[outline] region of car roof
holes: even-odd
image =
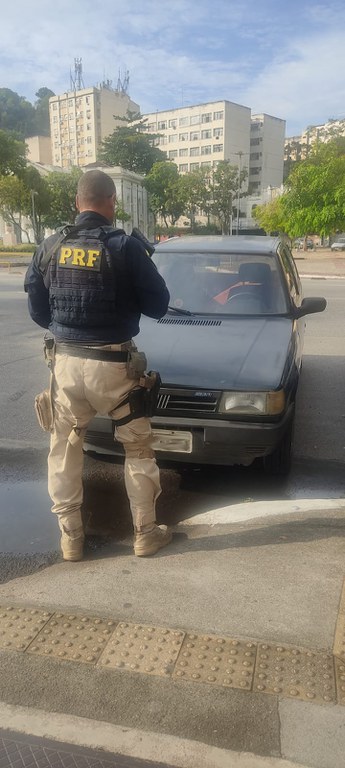
[[[223,252],[241,254],[241,253],[270,254],[275,254],[278,245],[281,241],[280,237],[258,236],[251,235],[231,236],[197,236],[175,237],[159,243],[154,249],[158,252],[218,252]]]

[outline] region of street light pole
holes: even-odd
[[[239,159],[239,165],[238,186],[237,207],[237,213],[236,230],[236,234],[239,235],[239,231],[240,209],[240,199],[241,177],[241,163],[243,152],[239,151],[238,153]]]
[[[38,192],[32,189],[30,191],[31,198],[32,214],[32,218],[34,237],[36,243],[37,241],[37,234],[36,218],[35,203],[34,199],[38,194]]]

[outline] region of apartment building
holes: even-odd
[[[284,120],[265,114],[252,115],[251,121],[250,138],[249,188],[250,192],[254,195],[259,196],[269,188],[279,188],[283,180],[284,156],[284,144],[286,123]]]
[[[167,110],[144,115],[148,132],[159,135],[155,142],[159,148],[166,152],[168,159],[174,161],[177,165],[180,173],[190,172],[198,168],[215,166],[219,161],[226,159],[230,160],[235,164],[242,161],[242,167],[249,166],[249,152],[251,113],[249,108],[224,100]]]
[[[345,136],[345,118],[340,119],[332,119],[323,124],[308,127],[301,135],[297,135],[285,138],[285,160],[300,161],[307,157],[310,149],[315,142],[326,143],[335,138]]]
[[[111,134],[116,127],[121,121],[114,119],[114,115],[121,117],[125,116],[128,111],[136,113],[140,111],[139,105],[132,101],[127,93],[107,87],[93,87],[67,92],[61,95],[50,97],[49,104],[52,157],[53,164],[64,168],[75,166],[83,166],[96,162],[98,149],[103,139]]]

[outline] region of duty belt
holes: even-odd
[[[70,356],[78,357],[86,359],[94,359],[102,361],[115,362],[127,362],[128,358],[128,351],[120,351],[108,350],[78,346],[75,346],[71,344],[57,343],[56,346],[56,352],[60,354],[66,354]]]

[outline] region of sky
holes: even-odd
[[[70,89],[70,71],[74,69],[74,58],[82,58],[84,86],[98,85],[103,79],[110,79],[115,87],[120,73],[129,72],[129,94],[145,113],[225,99],[250,107],[253,114],[263,112],[286,120],[286,136],[298,135],[309,126],[323,123],[330,119],[345,118],[345,4],[343,0],[316,2],[312,0],[101,0],[57,0],[53,3],[46,0],[17,0],[11,5],[1,4],[0,87],[10,88],[34,103],[37,89],[45,86],[58,94]]]

